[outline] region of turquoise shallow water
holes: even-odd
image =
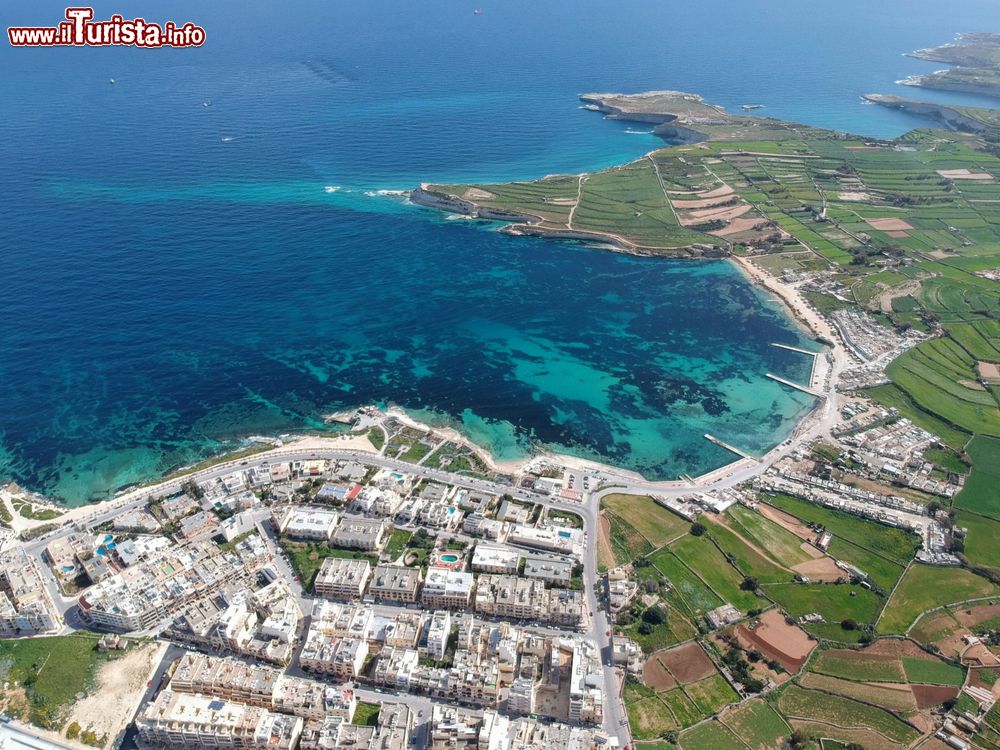
[[[631,159],[660,143],[640,127],[606,121],[578,108],[578,91],[685,88],[732,107],[747,101],[767,103],[766,113],[874,135],[900,133],[920,122],[857,102],[868,91],[893,91],[892,80],[933,67],[899,53],[943,41],[954,31],[997,26],[994,2],[966,2],[945,9],[913,2],[814,4],[802,30],[802,4],[779,1],[758,7],[729,0],[700,7],[670,3],[512,2],[485,7],[482,17],[457,0],[425,5],[379,0],[351,5],[172,4],[170,18],[202,22],[210,36],[202,50],[0,50],[0,122],[3,324],[0,328],[0,473],[76,505],[220,449],[248,435],[321,428],[320,414],[369,401],[393,402],[457,425],[503,458],[520,457],[539,444],[617,463],[659,478],[702,472],[731,458],[700,437],[706,431],[754,452],[780,441],[809,406],[808,399],[762,378],[767,371],[804,379],[807,358],[770,347],[770,342],[802,343],[800,332],[728,263],[641,260],[562,244],[511,238],[406,205],[381,189],[410,187],[422,180],[521,179],[553,172],[595,169]],[[9,24],[56,21],[63,8],[50,2],[16,2],[5,8]],[[136,2],[127,12],[164,19],[160,4]],[[99,5],[99,17],[123,9]]]

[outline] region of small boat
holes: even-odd
[[[764,107],[766,105],[758,104],[744,104],[741,108],[745,111],[756,110]]]
[[[202,102],[202,106],[206,108],[210,107],[211,105],[211,100],[206,100]]]
[[[482,15],[483,11],[482,10],[477,8],[478,9],[474,9],[473,13],[478,16],[481,15]]]
[[[116,82],[115,78],[110,78],[108,82],[112,85],[116,84]]]

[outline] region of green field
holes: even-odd
[[[718,721],[711,721],[700,725],[682,734],[679,740],[679,744],[683,750],[726,750],[746,747],[729,728]]]
[[[767,703],[761,700],[750,700],[724,715],[723,722],[752,750],[770,750],[780,746],[782,740],[790,736],[791,730],[779,714]]]
[[[602,506],[633,527],[656,549],[689,530],[690,523],[679,516],[656,503],[651,497],[621,494],[611,494],[602,500]]]
[[[769,554],[779,563],[789,568],[814,559],[801,548],[804,541],[764,516],[741,505],[734,505],[729,512],[734,522],[741,530],[740,534]]]
[[[689,535],[683,537],[670,546],[671,551],[691,569],[697,573],[723,600],[732,604],[743,611],[763,606],[767,603],[752,592],[741,589],[744,578],[742,574],[733,568],[712,541],[707,534],[700,537]]]
[[[96,651],[97,637],[90,634],[78,633],[68,636],[7,640],[0,640],[0,686],[4,682],[18,682],[25,690],[29,702],[27,720],[44,728],[57,729],[62,725],[64,709],[74,702],[78,693],[88,693],[93,690],[95,676],[100,664],[113,657]]]
[[[774,496],[766,495],[763,499],[770,504],[795,516],[804,521],[821,524],[835,535],[843,538],[861,547],[902,565],[912,560],[918,543],[917,536],[901,529],[890,527],[825,507],[797,497],[779,494]]]
[[[820,653],[810,666],[811,671],[848,680],[887,682],[906,682],[906,677],[901,663],[898,659],[862,658],[860,652],[837,649],[830,649]]]
[[[713,715],[726,705],[739,701],[739,696],[721,674],[715,674],[699,681],[686,685],[684,689],[704,715]]]
[[[943,605],[998,594],[1000,590],[988,580],[961,568],[953,567],[935,567],[915,563],[909,567],[887,604],[877,626],[879,633],[904,633],[920,614],[930,609]]]
[[[355,725],[376,726],[378,722],[378,718],[380,711],[380,705],[375,703],[358,702],[351,723]]]
[[[668,579],[693,617],[699,617],[722,604],[722,600],[697,576],[680,561],[669,548],[665,548],[652,555],[650,559],[655,567]]]
[[[954,498],[954,507],[966,510],[994,518],[1000,519],[1000,439],[981,436],[975,436],[968,446],[967,451],[973,462],[973,468],[963,488]]]
[[[654,548],[650,543],[639,531],[626,521],[613,513],[606,511],[604,515],[609,523],[611,548],[614,557],[613,561],[600,560],[605,567],[620,566],[631,562],[652,552]]]
[[[959,510],[956,520],[956,525],[967,529],[964,555],[971,565],[992,568],[1000,568],[1000,545],[996,541],[1000,536],[1000,522],[987,517]]]
[[[793,578],[792,572],[783,568],[750,546],[734,532],[717,522],[704,516],[702,521],[711,531],[712,537],[718,544],[725,554],[731,556],[736,565],[744,575],[754,575],[760,583],[787,582]]]
[[[902,661],[906,674],[907,680],[912,683],[954,686],[959,687],[964,683],[965,673],[963,669],[955,665],[934,659],[925,659],[910,657],[903,657]]]
[[[797,617],[815,612],[821,615],[831,625],[839,629],[841,620],[851,619],[858,623],[867,623],[874,622],[882,605],[883,599],[871,591],[861,587],[848,584],[836,584],[811,583],[807,584],[776,584],[763,586],[764,591],[792,616]],[[851,637],[845,632],[840,640],[847,640]]]
[[[915,729],[889,712],[845,697],[831,695],[802,688],[793,684],[783,690],[778,701],[778,708],[786,717],[828,722],[843,728],[858,727],[871,729],[897,742],[908,745],[916,740],[920,735]]]
[[[851,563],[863,571],[886,593],[890,592],[904,571],[903,566],[862,548],[840,537],[834,537],[828,548],[828,553],[836,559]]]
[[[392,533],[388,541],[384,550],[385,556],[387,560],[394,561],[400,556],[412,536],[412,532],[407,531],[403,529],[395,529]]]

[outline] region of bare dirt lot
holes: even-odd
[[[913,226],[903,219],[891,217],[885,218],[869,218],[864,220],[873,228],[882,231],[901,231],[912,230]]]
[[[979,376],[988,382],[995,383],[1000,383],[1000,367],[995,363],[983,361],[979,361],[977,364],[978,372]]]
[[[974,607],[953,609],[953,615],[961,624],[971,628],[993,618],[1000,617],[1000,604],[993,604]]]
[[[796,565],[792,568],[795,572],[807,577],[812,581],[836,581],[845,577],[844,571],[837,567],[833,559],[826,557],[822,557]],[[803,545],[804,549],[809,545]]]
[[[945,686],[921,685],[911,685],[912,692],[917,702],[918,707],[922,709],[938,705],[958,695],[958,688]]]
[[[657,652],[656,654],[663,665],[667,667],[676,679],[683,684],[688,684],[712,675],[715,671],[715,667],[700,645],[695,642],[689,642],[680,646]]]
[[[147,680],[158,662],[165,645],[154,643],[140,646],[132,646],[127,654],[104,664],[97,675],[97,687],[93,694],[74,704],[66,726],[76,722],[84,731],[91,730],[99,737],[107,736],[109,746],[130,720],[138,702],[145,691]]]
[[[644,666],[643,673],[643,682],[648,686],[658,692],[665,691],[677,686],[677,682],[655,655],[648,658]]]
[[[739,640],[760,651],[769,659],[776,659],[789,673],[798,673],[816,644],[799,626],[788,624],[779,610],[771,610],[762,615],[754,629],[742,624],[736,630]]]

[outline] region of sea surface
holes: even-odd
[[[423,417],[457,426],[502,458],[520,458],[541,447],[605,460],[660,479],[704,472],[733,458],[701,437],[706,431],[754,453],[779,443],[813,404],[810,398],[764,378],[767,371],[804,381],[810,358],[775,348],[772,342],[812,346],[775,303],[726,263],[638,259],[564,243],[516,238],[408,205],[394,192],[425,181],[510,180],[601,168],[635,158],[662,143],[640,125],[607,121],[578,107],[580,91],[690,90],[733,110],[745,103],[765,104],[760,113],[872,136],[894,136],[925,122],[859,102],[861,94],[879,92],[982,104],[982,99],[904,89],[893,81],[941,66],[902,57],[905,51],[947,42],[955,31],[1000,30],[1000,8],[994,0],[842,2],[717,0],[711,3],[573,0],[299,2],[98,3],[95,14],[196,22],[208,30],[201,49],[0,49],[0,475],[75,506],[258,435],[325,429],[322,414],[370,402],[399,404]],[[4,4],[3,25],[56,24],[66,4],[18,0]]]

